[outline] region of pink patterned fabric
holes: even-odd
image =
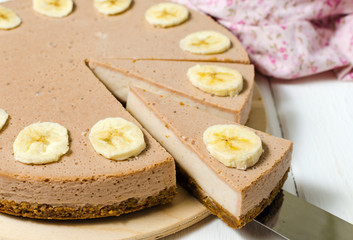
[[[293,79],[333,69],[340,80],[353,80],[353,0],[234,0],[173,0],[175,1],[201,11],[213,17],[220,23],[231,30],[241,42],[259,71],[269,76],[285,79]]]

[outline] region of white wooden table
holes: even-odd
[[[265,101],[269,122],[269,132],[273,135],[289,139],[294,142],[294,148],[290,175],[283,189],[353,224],[353,82],[339,82],[331,71],[313,76],[293,81],[270,79],[257,74],[256,80]],[[233,230],[213,215],[196,224],[180,232],[164,238],[165,240],[184,239],[192,240],[235,239],[282,239],[255,222],[250,223],[240,230]]]

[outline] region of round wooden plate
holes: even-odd
[[[188,227],[210,215],[209,211],[197,200],[187,193],[183,188],[179,187],[177,196],[171,204],[155,207],[131,214],[121,216],[101,219],[69,221],[37,220],[29,219],[0,214],[0,239],[5,240],[62,240],[60,239],[73,240],[81,239],[88,240],[95,240],[100,239],[104,240],[133,239],[156,239],[176,232]],[[253,128],[263,131],[267,131],[267,117],[263,101],[258,89],[255,85],[251,113],[247,125]]]

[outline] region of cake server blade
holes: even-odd
[[[285,191],[282,191],[282,196],[277,196],[273,203],[260,214],[256,219],[256,221],[285,238],[292,240],[300,239],[301,240],[311,239],[331,240],[335,239],[346,240],[353,240],[353,225],[319,208]],[[282,197],[282,199],[277,199]]]

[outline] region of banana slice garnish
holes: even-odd
[[[107,118],[97,122],[92,128],[89,135],[89,138],[93,147],[95,151],[107,158],[113,160],[124,160],[130,158],[128,157],[136,156],[142,152],[146,147],[143,133],[139,127],[132,123],[122,118]]]
[[[196,65],[188,69],[187,74],[188,78],[193,85],[198,88],[207,93],[218,96],[229,96],[233,97],[239,94],[243,87],[243,79],[241,74],[236,70],[229,68],[219,66],[215,65]]]
[[[15,28],[21,24],[21,20],[19,16],[13,11],[10,9],[0,6],[0,29],[5,30],[9,30]]]
[[[98,12],[99,12],[106,15],[115,15],[123,12],[127,10],[130,6],[132,2],[132,0],[94,0],[94,5]]]
[[[228,167],[233,167],[241,170],[245,170],[250,167],[256,164],[260,157],[263,152],[261,138],[252,131],[243,126],[230,124],[226,124],[224,125],[214,125],[210,127],[204,132],[203,136],[203,140],[207,148],[211,155],[219,161]]]
[[[173,3],[160,3],[151,7],[146,11],[145,16],[146,20],[153,26],[165,28],[175,26],[180,24],[184,22],[188,19],[189,13],[188,9],[182,5],[177,4]]]
[[[71,13],[73,9],[73,5],[74,5],[72,0],[33,0],[33,9],[37,12],[43,15],[50,17],[57,18],[61,18],[67,16]]]
[[[8,115],[6,111],[2,109],[0,109],[0,132],[1,130],[7,121],[8,117]]]
[[[231,44],[230,39],[226,36],[218,32],[214,31],[198,31],[188,35],[180,41],[180,46],[182,50],[190,52],[196,54],[205,54],[203,55],[222,53],[226,51],[230,48]]]
[[[30,164],[43,164],[58,161],[62,155],[64,155],[69,149],[69,143],[68,132],[66,128],[61,125],[57,123],[47,122],[43,122],[41,123],[35,123],[28,126],[21,130],[15,140],[13,145],[14,155],[15,159],[23,163]]]

